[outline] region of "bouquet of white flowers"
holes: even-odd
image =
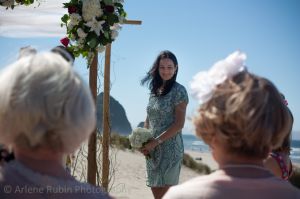
[[[130,135],[129,134],[129,139],[130,143],[133,148],[138,148],[136,149],[143,147],[153,136],[151,132],[151,130],[144,128],[139,127],[135,129],[134,129]]]

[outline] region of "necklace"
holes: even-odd
[[[163,88],[159,88],[158,91],[158,95],[162,95],[163,93]]]

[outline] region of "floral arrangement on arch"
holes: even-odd
[[[66,25],[67,31],[67,37],[61,39],[61,43],[72,53],[77,57],[81,55],[87,59],[89,67],[95,53],[96,52],[103,52],[107,44],[111,43],[115,40],[118,35],[118,32],[121,28],[120,24],[122,24],[126,16],[126,13],[123,8],[124,0],[71,0],[67,3],[64,3],[64,8],[68,8],[68,14],[66,14],[61,18],[62,22],[62,26]]]
[[[15,6],[19,5],[23,5],[28,6],[32,4],[36,1],[37,2],[39,2],[39,0],[0,0],[0,6],[5,6],[7,10],[9,8],[14,9]]]

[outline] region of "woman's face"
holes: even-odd
[[[171,79],[175,73],[176,72],[177,66],[175,66],[173,61],[170,59],[168,58],[164,58],[160,60],[159,65],[159,74],[163,81],[166,81]]]

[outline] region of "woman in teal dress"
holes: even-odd
[[[174,54],[169,51],[162,51],[158,56],[150,70],[141,82],[142,85],[147,84],[150,90],[151,91],[147,108],[147,116],[144,127],[152,130],[154,139],[144,146],[141,151],[150,157],[146,159],[147,175],[147,186],[151,187],[153,194],[156,199],[161,198],[166,192],[170,186],[178,184],[179,177],[183,156],[184,149],[181,131],[184,125],[185,119],[186,109],[188,102],[188,96],[185,88],[180,84],[176,82],[176,79],[178,71],[178,63]]]

